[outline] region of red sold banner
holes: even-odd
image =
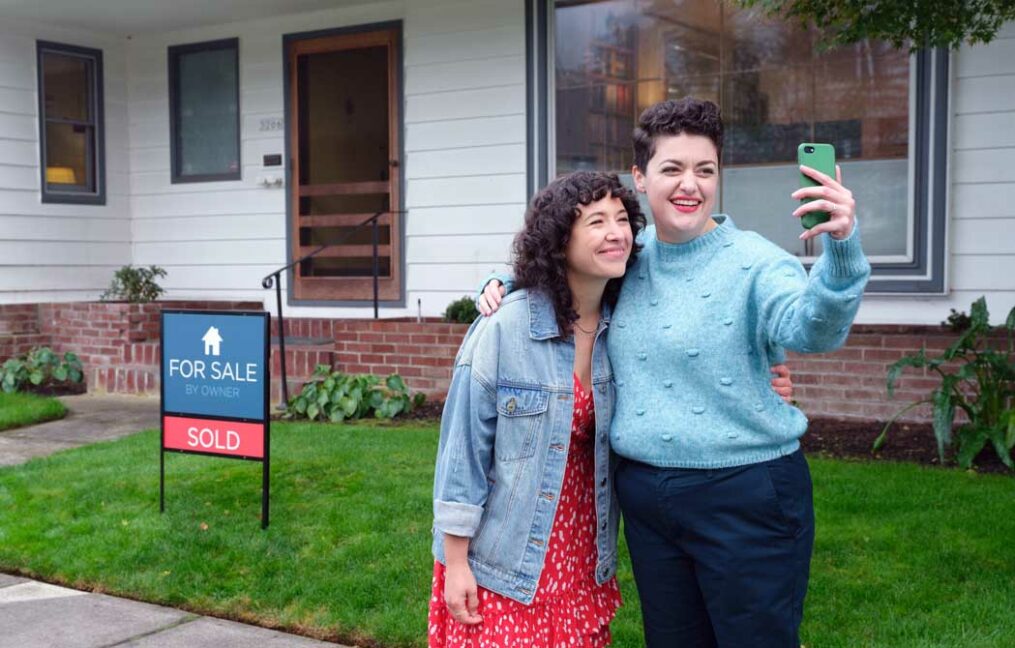
[[[204,454],[224,455],[254,459],[263,459],[264,451],[264,424],[221,420],[189,418],[168,415],[163,418],[164,448]]]

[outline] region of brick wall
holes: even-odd
[[[58,352],[73,351],[81,355],[90,391],[158,394],[158,325],[161,308],[220,310],[261,310],[260,302],[207,302],[187,301],[141,305],[94,303],[0,305],[0,361],[42,343]],[[393,319],[389,320],[300,318],[285,320],[287,376],[290,394],[295,393],[320,363],[348,373],[401,374],[411,389],[442,398],[449,386],[453,360],[467,326],[435,320]],[[897,384],[895,400],[887,400],[885,382],[887,367],[905,354],[916,352],[924,344],[930,352],[946,348],[956,336],[944,327],[891,325],[855,325],[845,346],[834,353],[809,355],[789,354],[788,363],[793,373],[796,399],[808,415],[885,420],[910,401],[925,397],[938,382],[923,370],[907,370]],[[272,403],[279,402],[281,389],[280,353],[274,344],[271,357]],[[910,411],[905,420],[929,420],[930,408],[925,406]],[[272,317],[272,335],[277,336],[277,321]]]

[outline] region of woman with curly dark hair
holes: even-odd
[[[619,511],[614,500],[608,434],[615,393],[605,349],[606,331],[624,274],[638,251],[633,239],[646,225],[636,198],[614,175],[581,171],[555,180],[535,196],[515,241],[515,271],[520,289],[504,299],[497,316],[476,320],[459,350],[442,420],[434,487],[434,574],[429,619],[429,645],[435,647],[525,646],[539,648],[608,646],[610,640],[609,625],[621,600],[615,577]]]

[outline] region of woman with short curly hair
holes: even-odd
[[[614,502],[608,433],[614,398],[612,374],[605,352],[606,329],[625,272],[639,251],[633,240],[646,223],[635,196],[613,174],[578,172],[555,180],[534,197],[515,242],[515,271],[520,289],[504,300],[497,316],[476,320],[459,349],[442,420],[434,487],[434,571],[428,633],[430,647],[523,646],[541,648],[606,646],[610,641],[609,625],[621,600],[615,577],[619,510]]]

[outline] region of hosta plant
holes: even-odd
[[[358,419],[368,417],[391,419],[401,414],[410,412],[425,401],[425,395],[419,392],[412,397],[403,379],[395,373],[383,380],[376,375],[353,375],[331,370],[328,365],[317,365],[310,381],[306,382],[299,394],[290,399],[284,418],[341,422],[348,419]]]

